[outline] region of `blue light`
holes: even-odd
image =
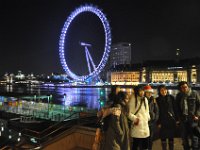
[[[94,77],[98,75],[102,70],[105,66],[109,56],[109,54],[111,47],[111,31],[109,23],[106,17],[101,10],[96,7],[92,5],[83,5],[85,6],[81,6],[73,11],[65,22],[61,32],[59,43],[59,51],[60,61],[64,71],[66,72],[68,76],[69,76],[73,79],[79,81],[85,81],[86,79]],[[69,27],[71,23],[74,19],[76,17],[83,12],[87,12],[94,13],[101,21],[104,28],[105,36],[105,43],[103,56],[100,62],[97,67],[98,68],[95,68],[93,72],[91,72],[87,75],[79,76],[75,74],[71,71],[67,65],[65,58],[64,50],[65,42],[65,38]]]

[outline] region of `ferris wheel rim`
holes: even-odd
[[[65,22],[61,32],[59,43],[59,52],[60,60],[62,67],[67,74],[69,76],[73,79],[76,80],[83,81],[90,77],[94,77],[98,75],[103,69],[105,66],[108,59],[111,47],[111,31],[109,23],[106,17],[102,11],[95,6],[91,5],[85,5],[77,8],[71,13]],[[69,27],[72,21],[79,15],[84,12],[89,12],[95,14],[100,19],[104,29],[104,34],[105,40],[103,56],[102,56],[101,60],[98,65],[92,72],[87,75],[78,76],[73,72],[71,71],[66,62],[65,55],[65,49],[64,51],[65,45],[65,38]]]

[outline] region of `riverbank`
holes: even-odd
[[[45,85],[41,85],[40,87],[57,87],[72,88],[110,88],[113,86],[111,85],[66,85],[60,84],[56,84],[54,85],[49,85],[51,86],[47,85],[49,86]],[[163,84],[167,86],[170,89],[177,89],[178,84],[174,84],[158,83],[141,83],[138,85],[145,85],[149,84],[150,85],[154,88],[156,88],[160,85],[164,85]],[[200,88],[200,84],[192,84],[189,86],[193,89],[195,89],[199,90]],[[132,88],[136,86],[137,85],[117,85],[123,88]]]
[[[61,87],[66,88],[110,88],[113,86],[110,84],[102,84],[98,85],[88,84],[78,84],[76,85],[65,83],[66,84],[62,83],[53,83],[49,84],[36,84],[34,85],[30,84],[26,84],[20,85],[22,84],[17,84],[1,85],[2,86],[6,86],[11,87],[9,86],[13,87],[12,86],[20,87],[24,88],[24,87],[28,88],[32,87],[43,88]],[[148,84],[155,88],[159,86],[160,85],[164,84],[165,85],[169,88],[172,89],[176,89],[178,85],[178,83],[139,83],[139,85],[144,85]],[[199,90],[200,88],[200,84],[190,84],[190,88],[191,86],[194,90],[195,89]],[[119,85],[120,87],[125,88],[132,88],[136,86],[137,85],[129,85],[123,84],[125,85]]]

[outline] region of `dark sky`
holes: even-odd
[[[0,0],[0,74],[9,73],[16,73],[18,69],[25,73],[32,73],[39,74],[43,73],[48,74],[52,72],[64,73],[60,64],[58,49],[59,38],[63,25],[67,18],[73,10],[81,5],[88,4],[93,4],[99,7],[106,15],[110,23],[112,35],[112,43],[123,42],[128,42],[132,43],[132,59],[134,63],[140,62],[151,59],[173,59],[177,48],[181,49],[181,58],[200,57],[200,0],[178,0],[168,1],[154,0],[150,1],[136,0],[104,0],[99,1],[91,0],[84,1],[78,0]],[[90,51],[96,65],[100,60],[103,52],[104,38],[103,28],[101,23],[95,15],[85,13],[78,16],[70,26],[69,35],[67,39],[68,47],[67,63],[72,70],[78,74],[85,71],[87,68],[82,67],[85,63],[84,49],[77,42],[84,41],[92,44]]]

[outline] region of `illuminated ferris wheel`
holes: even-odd
[[[67,19],[62,29],[59,42],[59,54],[60,60],[62,67],[68,76],[77,81],[84,81],[90,78],[96,77],[102,70],[105,66],[108,59],[111,47],[111,32],[109,23],[106,17],[101,10],[94,6],[90,5],[83,5],[85,6],[81,6],[73,11]],[[65,46],[68,44],[66,40],[65,41],[66,34],[67,36],[68,29],[71,23],[76,17],[85,12],[92,13],[94,14],[100,19],[104,29],[104,32],[105,42],[103,55],[99,64],[97,65],[95,65],[91,56],[89,52],[88,47],[91,47],[91,44],[83,42],[80,42],[80,46],[84,46],[85,50],[87,65],[89,72],[87,75],[76,75],[68,66],[66,62],[65,55]]]

